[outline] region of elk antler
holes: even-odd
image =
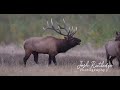
[[[76,29],[73,33],[71,30],[71,29],[74,30],[72,25],[72,28],[69,27],[67,30],[67,26],[63,17],[64,26],[65,27],[63,27],[56,22],[57,26],[58,25],[56,29],[54,26],[54,24],[52,18],[51,19],[51,28],[49,22],[47,20],[47,27],[45,28],[43,27],[44,30],[49,29],[53,30],[60,34],[60,35],[67,36],[73,36],[77,31],[77,26]],[[64,34],[59,30],[64,29],[67,33],[68,34]]]
[[[77,26],[75,31],[73,28],[74,28],[72,25],[71,29],[69,26],[68,31],[66,28],[66,32],[68,32],[68,35],[73,36],[77,31]],[[67,27],[65,21],[63,17],[64,26]],[[72,28],[72,32],[71,30]],[[73,32],[73,30],[74,30],[74,31]]]
[[[64,29],[59,25],[57,29],[55,28],[51,17],[51,26],[52,24],[51,28],[49,24],[47,20],[47,27],[45,28],[43,27],[44,30],[49,29],[53,30],[60,34],[61,35],[66,36],[68,35],[63,34],[60,30],[60,29]]]
[[[70,33],[72,34],[69,35],[73,36],[77,31],[77,26],[76,29],[71,29],[75,31]]]

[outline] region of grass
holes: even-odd
[[[106,59],[104,47],[101,46],[105,44],[106,40],[107,41],[114,38],[115,36],[115,32],[119,30],[120,26],[119,25],[120,19],[120,15],[114,14],[109,15],[105,14],[94,14],[90,15],[86,14],[77,14],[79,15],[72,14],[68,15],[64,14],[57,15],[59,14],[48,14],[50,15],[44,14],[32,15],[20,14],[12,15],[6,14],[2,15],[1,13],[0,18],[0,44],[4,45],[0,47],[0,75],[5,75],[9,76],[18,75],[39,75],[39,76],[43,75],[47,76],[54,75],[66,75],[70,76],[93,75],[120,75],[119,70],[117,67],[117,63],[114,59],[114,63],[116,66],[116,68],[112,68],[107,72],[82,72],[78,70],[77,69],[77,65],[79,65],[80,61],[86,61],[84,62],[91,61],[89,62],[95,61],[98,63],[104,61],[106,62]],[[81,39],[82,43],[80,47],[79,46],[74,48],[63,54],[62,53],[56,56],[57,61],[58,65],[54,67],[54,63],[53,65],[48,67],[48,55],[42,55],[44,54],[39,55],[39,65],[36,65],[33,59],[33,56],[30,57],[27,63],[27,67],[26,68],[23,66],[23,62],[24,52],[23,48],[20,48],[23,44],[23,41],[27,38],[35,36],[45,36],[50,35],[55,36],[60,38],[60,36],[54,32],[50,31],[43,31],[42,27],[47,25],[46,24],[46,20],[50,20],[51,17],[58,22],[61,22],[62,17],[63,18],[71,25],[79,27],[78,28],[78,32],[76,33],[76,37]],[[7,44],[12,44],[10,43],[14,43],[20,46],[20,47],[15,46],[17,45],[10,45]],[[93,44],[87,44],[88,42]],[[97,48],[92,48],[92,47],[96,47]],[[7,45],[9,46],[3,46]]]
[[[86,71],[80,71],[77,67],[80,63],[80,61],[85,61],[83,62],[91,61],[89,62],[96,61],[98,63],[104,61],[106,61],[105,51],[104,48],[96,49],[90,47],[84,46],[85,47],[80,47],[78,46],[70,50],[66,53],[62,54],[62,53],[56,56],[57,61],[58,65],[56,67],[52,62],[52,65],[50,66],[48,66],[48,55],[39,54],[39,65],[36,65],[34,61],[33,60],[33,56],[30,57],[27,63],[27,67],[25,68],[23,65],[24,50],[20,48],[13,46],[6,46],[4,47],[0,47],[0,76],[119,76],[120,74],[120,72],[118,68],[117,67],[118,63],[114,60],[115,68],[111,68],[106,72],[100,72],[94,71],[96,72]]]

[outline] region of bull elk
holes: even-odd
[[[107,59],[107,61],[108,65],[110,61],[111,65],[113,65],[113,61],[112,63],[113,59],[117,58],[117,59],[119,63],[119,68],[120,66],[120,32],[116,32],[116,35],[115,40],[111,41],[108,42],[105,46],[106,53]]]
[[[42,37],[32,37],[26,40],[25,40],[24,44],[25,56],[23,59],[25,67],[26,65],[26,63],[31,54],[33,54],[35,63],[38,64],[38,55],[39,53],[43,54],[47,54],[49,55],[48,64],[49,65],[50,65],[52,60],[54,64],[57,65],[56,59],[55,56],[60,53],[64,53],[70,49],[78,45],[80,45],[81,40],[73,36],[77,31],[77,26],[76,28],[70,27],[67,26],[65,21],[63,18],[64,26],[62,26],[56,22],[57,27],[55,27],[55,22],[54,24],[52,19],[51,18],[51,22],[50,24],[47,20],[47,27],[45,28],[43,27],[44,30],[52,30],[59,34],[64,36],[64,39],[62,39],[56,38],[52,36]],[[63,30],[68,34],[66,34],[60,31]]]

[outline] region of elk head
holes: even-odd
[[[43,27],[44,30],[49,29],[54,31],[59,34],[64,36],[64,40],[66,40],[69,44],[70,45],[75,46],[76,45],[80,45],[81,40],[75,37],[74,36],[77,31],[77,27],[74,28],[72,25],[72,27],[68,27],[66,24],[65,20],[63,18],[64,26],[64,27],[57,23],[57,21],[54,25],[52,18],[51,19],[51,24],[49,24],[48,20],[47,23],[47,27],[45,28]],[[62,33],[61,30],[64,30],[67,34]],[[56,23],[57,26],[56,27],[54,26]]]
[[[115,42],[116,41],[120,41],[120,32],[116,32]]]

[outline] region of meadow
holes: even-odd
[[[0,76],[118,76],[120,75],[120,71],[118,67],[118,63],[115,59],[114,62],[114,68],[110,68],[107,72],[99,71],[101,72],[95,71],[96,72],[86,71],[80,71],[77,67],[81,62],[82,61],[86,62],[88,61],[90,62],[95,61],[96,63],[97,64],[101,62],[105,62],[106,64],[106,57],[105,50],[104,46],[107,41],[112,40],[114,39],[116,30],[117,31],[119,31],[120,25],[119,26],[120,20],[120,14],[0,14]],[[32,54],[27,62],[27,66],[25,68],[23,64],[24,51],[23,46],[24,40],[28,39],[27,38],[36,36],[40,37],[52,35],[58,38],[63,38],[63,36],[59,35],[54,32],[49,30],[47,31],[43,30],[43,28],[46,24],[46,21],[48,21],[52,18],[58,22],[62,25],[62,19],[64,18],[69,26],[77,26],[78,30],[75,36],[76,37],[81,39],[82,41],[80,46],[77,46],[69,50],[69,51],[65,53],[61,53],[55,57],[58,64],[56,67],[52,62],[52,66],[48,66],[48,55],[43,54],[39,54],[39,63],[37,66],[35,63],[33,59],[33,58]]]
[[[113,69],[112,67],[107,70],[109,71],[80,71],[80,69],[77,69],[77,66],[80,65],[80,61],[82,61],[86,63],[88,61],[90,62],[95,61],[96,63],[96,64],[100,62],[106,62],[106,59],[105,52],[104,48],[97,49],[93,49],[95,48],[85,46],[83,47],[78,46],[74,48],[63,54],[64,53],[61,53],[58,55],[56,57],[58,65],[56,67],[52,62],[52,65],[50,66],[48,66],[48,55],[40,54],[39,55],[39,63],[38,65],[34,62],[32,54],[30,57],[27,63],[27,65],[25,68],[23,64],[24,51],[23,49],[18,47],[14,45],[10,45],[8,46],[4,46],[4,50],[2,45],[0,48],[0,76],[119,76],[120,74],[120,72],[118,67],[118,63],[115,59],[114,62],[113,61],[115,67]],[[107,68],[102,68],[105,69]]]

